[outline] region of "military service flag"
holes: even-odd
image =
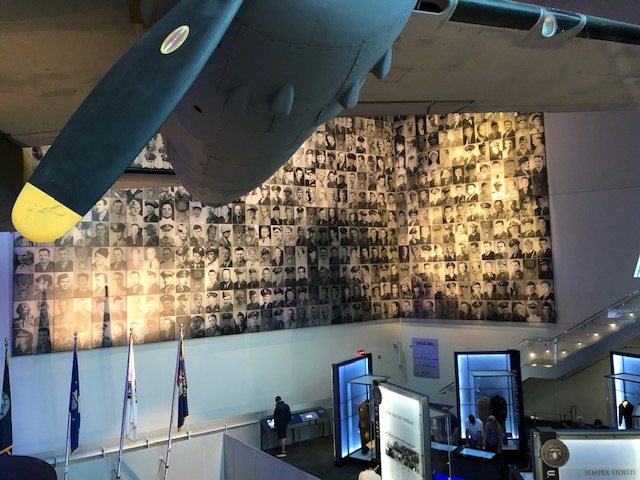
[[[8,351],[8,343],[5,339],[5,359],[2,396],[0,404],[0,454],[11,454],[12,446],[12,432],[11,409],[10,379],[9,376]]]

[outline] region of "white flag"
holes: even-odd
[[[138,438],[138,412],[137,403],[136,380],[133,346],[133,340],[131,339],[129,343],[129,353],[127,379],[127,388],[125,406],[125,436],[132,441],[136,441]]]

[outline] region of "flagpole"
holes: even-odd
[[[133,329],[130,329],[128,353],[127,358],[127,363],[125,381],[123,401],[123,409],[119,445],[118,460],[116,472],[116,478],[121,478],[121,465],[123,452],[124,436],[126,417],[126,408],[128,399],[129,379],[129,373],[131,353],[132,346],[133,340],[132,333]]]
[[[178,355],[176,361],[176,365],[175,376],[173,384],[173,392],[171,409],[168,440],[165,462],[164,480],[167,480],[168,476],[169,462],[171,448],[172,438],[172,426],[174,414],[176,394],[177,384],[179,372],[179,362],[181,354],[183,330],[181,325],[179,333],[179,338]]]
[[[69,411],[68,414],[67,429],[65,451],[65,461],[64,476],[64,480],[68,480],[68,468],[69,458],[70,438],[71,416],[71,411]],[[77,343],[77,332],[74,332],[74,348],[73,350],[75,355]],[[70,388],[74,387],[73,386],[73,377],[71,383],[72,383]]]
[[[5,416],[0,420],[0,455],[5,454],[12,455],[13,440],[12,429],[12,412],[9,371],[9,338],[5,338],[5,352],[3,370],[4,374],[2,388],[2,396],[7,398],[7,409],[4,413]]]

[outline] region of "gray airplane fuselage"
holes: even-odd
[[[392,45],[414,9],[415,0],[323,1],[284,0],[280,1],[246,0],[214,53],[192,86],[161,129],[177,177],[194,198],[212,205],[228,203],[251,191],[277,170],[313,132],[316,127],[357,103],[360,89],[369,72],[382,79],[390,67]]]

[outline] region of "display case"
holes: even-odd
[[[445,473],[449,476],[444,478],[453,478],[452,461],[452,455],[458,446],[454,440],[451,418],[451,414],[447,411],[431,405],[429,409],[430,419],[430,443],[431,461],[432,467],[436,472],[441,474]]]
[[[514,350],[498,352],[455,352],[455,358],[458,411],[460,423],[460,438],[466,440],[465,420],[472,414],[485,424],[488,416],[493,415],[504,430],[502,450],[517,450],[524,451],[526,445],[524,427],[524,412],[522,402],[521,378],[519,352]]]
[[[372,406],[368,408],[369,418],[367,423],[365,408],[371,398],[371,385],[364,380],[358,382],[354,380],[372,375],[372,363],[371,354],[365,354],[332,366],[334,420],[334,456],[336,463],[340,463],[349,458],[356,458],[360,460],[367,460],[371,458],[373,453],[368,444],[373,438],[371,431]],[[363,428],[363,434],[361,437],[360,426],[362,422]],[[361,422],[361,414],[365,418]]]
[[[605,376],[609,425],[620,430],[640,428],[640,355],[618,352],[610,352],[611,375]]]
[[[291,432],[291,442],[295,444],[296,438],[296,432],[297,430],[298,444],[302,441],[303,434],[302,430],[306,427],[313,427],[319,430],[320,436],[325,436],[325,424],[330,425],[331,419],[328,411],[322,407],[315,407],[297,411],[291,412],[291,420],[286,428]],[[276,436],[274,419],[273,415],[260,419],[261,431],[261,450],[268,450],[272,448],[271,441],[272,439],[275,447],[280,443]]]
[[[373,395],[372,391],[374,382],[383,382],[387,381],[389,377],[376,375],[365,375],[348,380],[349,415],[352,421],[347,423],[347,428],[357,428],[360,441],[352,446],[356,449],[352,451],[351,456],[359,458],[363,460],[368,460],[376,456],[372,451],[375,447],[375,427],[374,423],[375,417],[374,412]],[[360,446],[360,451],[355,447]],[[349,438],[354,438],[350,434]]]

